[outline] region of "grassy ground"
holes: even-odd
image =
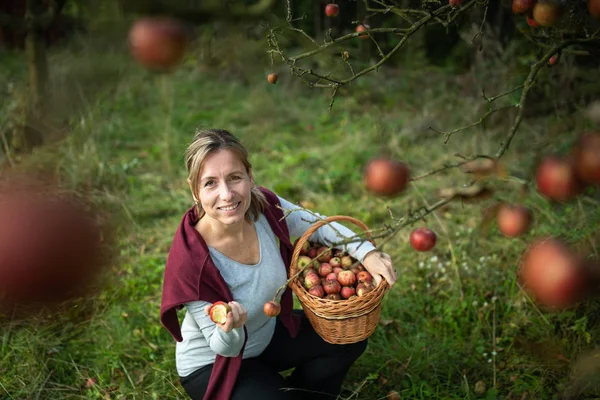
[[[458,159],[454,154],[495,153],[514,115],[509,111],[482,126],[456,133],[447,144],[426,129],[430,125],[446,131],[472,123],[484,110],[479,93],[482,82],[499,92],[511,89],[514,77],[495,80],[475,74],[457,75],[431,68],[416,55],[410,67],[379,71],[343,91],[328,115],[329,94],[305,88],[285,74],[277,85],[266,85],[267,64],[244,71],[242,81],[230,65],[207,69],[194,53],[181,68],[171,75],[155,75],[134,66],[121,46],[103,48],[99,55],[83,44],[52,53],[54,82],[63,99],[55,105],[69,128],[69,135],[21,159],[21,166],[58,171],[64,185],[92,192],[99,205],[112,209],[120,224],[117,258],[109,270],[107,286],[97,295],[69,305],[62,314],[25,319],[14,315],[0,319],[0,399],[125,399],[186,398],[176,376],[173,340],[158,320],[163,269],[172,236],[190,201],[181,154],[197,127],[221,127],[236,133],[251,151],[256,181],[293,201],[299,201],[322,213],[352,215],[375,228],[391,221],[388,206],[396,217],[437,200],[436,189],[468,181],[456,169],[415,182],[407,193],[394,200],[376,199],[365,192],[361,180],[361,168],[370,157],[386,151],[408,163],[416,176]],[[531,240],[542,235],[560,235],[575,246],[598,255],[599,192],[593,190],[569,205],[550,204],[532,189],[523,196],[515,178],[530,180],[537,153],[564,152],[587,123],[578,112],[557,111],[527,118],[504,161],[511,179],[490,182],[498,188],[493,198],[474,205],[453,203],[427,218],[427,224],[438,233],[438,247],[423,255],[408,247],[409,228],[400,231],[385,247],[401,274],[396,285],[384,298],[380,324],[363,357],[351,368],[342,398],[379,399],[394,389],[405,399],[502,399],[600,398],[598,365],[590,354],[600,338],[597,303],[590,302],[560,313],[540,309],[519,289],[515,273],[520,254]],[[533,230],[521,239],[502,238],[494,225],[485,229],[480,226],[482,210],[496,201],[522,199],[537,215]],[[20,56],[9,55],[11,70],[2,79],[19,81]],[[556,72],[545,71],[542,76],[549,81]],[[561,89],[549,87],[549,98]]]

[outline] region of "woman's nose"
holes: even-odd
[[[220,191],[220,195],[221,199],[226,200],[227,200],[231,199],[233,191],[232,193],[232,191],[228,184],[223,184]]]

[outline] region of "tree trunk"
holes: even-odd
[[[48,82],[48,70],[46,49],[41,36],[37,30],[32,30],[28,32],[26,39],[26,51],[28,62],[30,106],[30,110],[35,114],[39,114],[43,113],[47,82]]]
[[[38,116],[43,112],[46,87],[48,80],[48,64],[45,44],[39,28],[32,24],[28,30],[26,38],[26,51],[28,62],[29,84],[29,107],[32,112]],[[43,12],[44,8],[42,0],[27,0],[27,7],[26,16],[30,21]]]

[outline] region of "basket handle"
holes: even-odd
[[[330,222],[341,221],[345,221],[350,222],[358,226],[366,232],[367,237],[374,246],[376,244],[372,238],[372,234],[366,224],[359,220],[349,216],[338,215],[336,216],[330,216],[320,220],[315,223],[309,228],[305,232],[298,240],[293,252],[290,265],[289,276],[292,277],[297,273],[297,263],[300,253],[300,251],[305,242],[308,241],[309,237],[320,228]]]

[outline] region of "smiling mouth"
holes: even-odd
[[[241,203],[242,202],[239,202],[235,204],[235,205],[227,207],[218,207],[218,210],[225,211],[232,211],[238,208]]]

